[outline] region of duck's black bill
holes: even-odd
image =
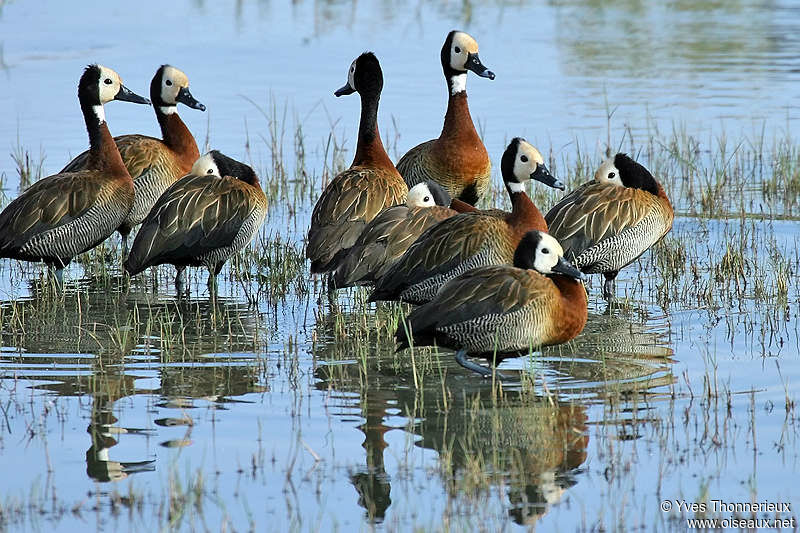
[[[565,190],[565,185],[551,174],[544,164],[537,164],[536,170],[531,174],[531,178],[551,187],[561,190]]]
[[[565,275],[579,280],[583,280],[583,275],[573,264],[566,260],[562,257],[560,257],[556,265],[552,269],[553,272]]]
[[[150,100],[135,93],[123,85],[120,85],[120,89],[114,98],[115,100],[124,101],[142,104],[151,104]]]
[[[335,91],[334,94],[337,97],[353,94],[355,91],[355,89],[351,87],[349,83],[347,83],[342,87]]]
[[[465,67],[481,77],[488,78],[491,80],[495,80],[495,74],[491,71],[484,65],[482,63],[477,53],[474,54],[470,53],[467,60]]]
[[[191,108],[200,110],[205,111],[207,107],[201,103],[194,98],[187,87],[181,87],[176,98],[177,102],[182,103]]]

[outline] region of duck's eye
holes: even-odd
[[[430,197],[429,196],[425,196],[423,200],[425,202],[426,202],[430,201]]]
[[[110,78],[106,78],[104,81],[105,84],[107,85],[111,85],[113,82]]]
[[[549,254],[550,252],[548,248],[544,248],[540,251],[544,254]]]
[[[168,79],[167,81],[166,79],[166,85],[168,86],[172,86],[172,81]]]
[[[213,169],[208,169],[207,174],[213,174]]]
[[[459,54],[460,52],[461,54],[461,51],[460,47],[456,46],[454,49],[455,53]]]
[[[612,180],[615,176],[615,172],[610,172],[608,175],[608,179]]]
[[[526,155],[522,155],[520,158],[521,162],[525,163],[528,162],[528,157]]]

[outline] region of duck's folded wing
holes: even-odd
[[[385,291],[392,291],[402,287],[409,287],[436,275],[450,271],[466,260],[479,253],[488,238],[488,234],[496,224],[503,224],[502,220],[476,213],[465,213],[445,220],[429,228],[411,245],[399,261],[379,280],[377,288],[381,294]]]
[[[103,188],[104,178],[99,172],[84,171],[77,173],[68,173],[51,176],[34,184],[7,206],[0,216],[0,249],[10,249],[19,248],[33,236],[70,223],[78,219],[96,204]]]
[[[306,256],[322,269],[337,253],[354,245],[359,236],[369,222],[384,208],[404,202],[407,191],[402,180],[376,179],[374,169],[369,169],[354,167],[338,175],[328,186],[318,201],[313,211]]]
[[[550,233],[561,243],[566,258],[571,259],[600,242],[642,222],[651,212],[653,202],[641,200],[648,200],[649,193],[640,190],[592,182],[588,182],[563,198],[549,211],[545,217]]]
[[[422,143],[412,148],[402,156],[395,166],[407,184],[409,188],[428,179],[431,179],[430,173],[426,167],[425,162],[428,153],[433,145],[434,140],[430,140]]]
[[[159,256],[169,254],[173,261],[184,256],[194,258],[221,247],[230,246],[239,232],[244,222],[251,214],[254,208],[245,184],[232,177],[221,178],[214,176],[190,176],[177,181],[161,196],[143,223],[132,248],[131,255],[141,265],[154,264]]]
[[[413,311],[409,317],[415,332],[425,330],[431,327],[441,328],[483,317],[490,321],[492,316],[496,316],[508,314],[530,305],[543,305],[549,299],[554,297],[551,283],[546,277],[534,272],[505,265],[496,265],[477,268],[460,275],[442,286],[433,300]]]

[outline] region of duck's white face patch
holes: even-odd
[[[116,72],[109,68],[99,65],[100,73],[98,93],[100,98],[100,103],[103,104],[110,102],[116,97],[122,85],[122,80]],[[105,120],[104,116],[101,120]]]
[[[518,144],[517,153],[515,159],[513,171],[514,175],[521,185],[530,180],[530,176],[537,170],[538,165],[544,165],[544,160],[541,154],[536,148],[526,141],[522,140]]]
[[[406,205],[410,208],[425,207],[430,207],[436,205],[434,197],[426,183],[419,183],[411,188],[408,193]]]
[[[556,239],[546,233],[540,233],[541,237],[535,253],[534,265],[534,269],[543,274],[550,274],[558,262],[559,258],[563,256],[563,249]]]
[[[476,41],[469,34],[462,32],[456,32],[453,36],[451,43],[450,56],[450,66],[453,70],[466,72],[466,64],[470,53],[478,53],[478,46]]]
[[[622,187],[624,186],[621,180],[619,171],[614,164],[614,158],[612,157],[603,162],[595,173],[594,179],[598,182],[611,184]]]
[[[160,95],[163,103],[170,105],[176,105],[178,93],[181,88],[189,86],[188,78],[184,72],[174,67],[168,65],[163,68],[161,79],[161,88]]]
[[[200,157],[193,165],[190,174],[198,176],[205,175],[211,175],[220,176],[219,171],[211,153],[209,152]]]

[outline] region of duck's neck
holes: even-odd
[[[117,178],[131,180],[131,179],[105,121],[104,109],[102,105],[90,105],[81,103],[82,110],[89,138],[90,150],[89,148],[88,168],[94,170],[101,170]]]
[[[449,207],[453,210],[459,213],[463,213],[472,212],[478,211],[478,209],[472,205],[469,204],[456,198],[452,200]]]
[[[199,151],[195,139],[187,127],[178,114],[176,106],[154,106],[157,119],[161,130],[163,143],[177,155],[181,165],[181,170],[185,173],[189,171],[194,163],[199,157]]]
[[[547,232],[547,225],[543,216],[539,209],[535,206],[528,195],[524,191],[524,184],[512,183],[506,183],[512,205],[512,210],[510,214],[506,216],[506,222],[518,233],[520,240],[527,231],[533,230]]]
[[[453,138],[459,138],[469,141],[475,141],[480,142],[480,139],[475,128],[469,111],[466,87],[466,73],[452,75],[447,78],[448,90],[448,104],[442,131],[440,138],[444,137]]]
[[[361,165],[394,169],[394,165],[386,152],[381,140],[378,127],[377,118],[380,94],[362,94],[361,99],[361,113],[358,134],[357,147],[352,166],[357,166]]]
[[[574,338],[582,330],[586,323],[588,316],[588,303],[586,290],[583,284],[577,280],[568,276],[558,274],[549,276],[556,286],[561,294],[562,302],[562,314],[559,324],[559,328],[562,332],[564,341]]]

